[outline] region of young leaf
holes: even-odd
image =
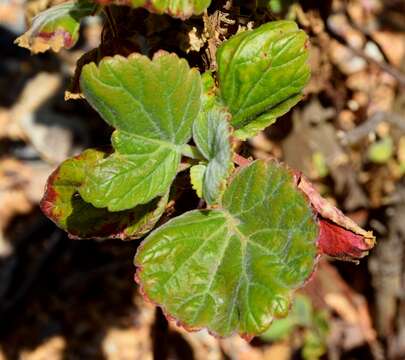
[[[40,13],[32,19],[32,24],[29,30],[14,41],[20,46],[29,49],[33,53],[39,53],[44,52],[50,49],[57,52],[62,48],[70,48],[74,46],[78,39],[81,19],[95,13],[97,6],[94,2],[86,0],[79,0],[62,3],[52,7]]]
[[[300,100],[301,92],[308,81],[310,76],[309,67],[307,63],[308,54],[307,47],[307,35],[299,29],[293,21],[283,21],[268,22],[256,29],[243,32],[236,35],[224,43],[217,51],[218,73],[221,98],[228,107],[233,116],[231,123],[236,130],[236,135],[245,138],[254,134],[275,121],[276,117],[285,113]]]
[[[233,166],[232,159],[232,154],[230,142],[230,136],[228,119],[230,118],[230,114],[223,109],[214,107],[209,110],[204,111],[194,123],[193,128],[193,138],[200,152],[208,161],[203,177],[202,191],[202,195],[209,205],[217,202],[219,197],[225,186],[226,180]]]
[[[43,212],[62,229],[68,232],[71,237],[78,238],[109,238],[134,239],[139,238],[151,230],[164,212],[168,198],[168,194],[147,204],[138,206],[130,210],[119,212],[111,213],[105,209],[98,209],[82,200],[77,191],[84,180],[86,171],[107,156],[105,152],[93,149],[89,149],[78,156],[64,161],[49,177],[45,193],[40,205]]]
[[[221,336],[228,336],[236,332],[247,338],[266,331],[273,318],[285,316],[289,308],[291,292],[298,287],[302,286],[313,270],[317,257],[316,239],[318,235],[318,228],[312,212],[303,193],[297,189],[292,176],[289,171],[277,164],[256,161],[236,174],[223,196],[221,207],[214,210],[191,211],[172,220],[150,234],[140,247],[135,258],[137,269],[136,278],[145,296],[162,307],[169,316],[175,318],[186,327],[192,329],[207,327],[209,331]]]
[[[115,153],[100,162],[87,173],[86,179],[79,191],[84,200],[98,207],[106,207],[111,211],[119,211],[129,209],[141,204],[147,203],[157,196],[161,196],[167,192],[176,174],[180,163],[182,146],[188,142],[191,136],[193,120],[199,115],[201,103],[201,78],[199,72],[189,68],[187,62],[178,58],[175,54],[169,54],[161,52],[151,60],[139,54],[134,54],[127,58],[119,56],[102,60],[98,67],[93,63],[83,67],[81,78],[81,88],[86,99],[100,114],[106,122],[118,129],[113,135],[112,140]]]
[[[211,0],[131,0],[123,2],[119,0],[97,0],[102,4],[114,3],[118,5],[130,5],[133,7],[143,7],[151,12],[161,14],[165,13],[170,15],[173,17],[179,18],[184,20],[188,18],[193,15],[198,15],[202,13],[206,9],[207,9],[211,2]]]

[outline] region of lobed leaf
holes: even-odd
[[[83,0],[65,2],[52,7],[40,13],[33,18],[31,28],[24,34],[15,40],[19,46],[29,49],[33,53],[39,53],[44,52],[50,49],[57,52],[62,48],[70,49],[75,45],[78,39],[79,35],[80,22],[82,18],[94,14],[98,6],[93,1]]]
[[[109,155],[103,151],[90,148],[78,156],[64,161],[51,175],[48,181],[45,193],[40,205],[43,212],[58,226],[69,233],[72,238],[109,238],[134,239],[141,237],[152,229],[165,210],[168,198],[168,194],[147,204],[138,206],[130,210],[112,213],[104,209],[99,209],[84,201],[76,191],[84,181],[86,171]]]
[[[106,207],[111,211],[119,211],[129,209],[141,204],[147,203],[156,197],[164,195],[168,190],[178,170],[181,158],[182,147],[191,139],[192,123],[199,113],[201,105],[201,78],[199,72],[189,68],[187,62],[174,55],[161,52],[151,60],[139,54],[134,54],[127,58],[119,56],[102,60],[98,67],[93,63],[83,67],[81,78],[81,86],[84,96],[108,123],[118,129],[113,135],[112,141],[115,152],[107,158],[101,161],[89,171],[84,182],[79,191],[84,200],[98,207]]]
[[[205,9],[207,9],[211,2],[211,0],[127,0],[123,1],[119,0],[97,0],[102,4],[106,4],[113,3],[119,5],[128,5],[134,7],[143,7],[151,12],[161,14],[165,13],[174,17],[179,18],[184,20],[188,18],[193,15],[198,15],[204,12]]]
[[[256,161],[236,174],[223,196],[221,206],[214,210],[191,211],[172,220],[150,234],[138,249],[135,261],[137,268],[136,279],[146,297],[163,307],[168,316],[175,318],[188,329],[208,328],[211,332],[223,337],[236,333],[249,338],[266,330],[273,318],[285,316],[289,309],[291,292],[306,281],[313,270],[317,257],[316,239],[318,235],[318,227],[304,194],[296,188],[293,177],[288,170],[274,163]]]
[[[159,195],[166,194],[175,176],[182,156],[176,147],[146,138],[124,132],[117,131],[113,133],[112,142],[116,152],[101,161],[88,172],[84,184],[78,189],[84,200],[99,208],[107,207],[111,211],[118,211],[128,209],[140,204],[147,203]]]
[[[208,204],[212,204],[217,203],[221,193],[225,190],[226,180],[233,167],[231,146],[230,141],[230,135],[228,119],[230,118],[230,114],[223,109],[217,107],[213,107],[203,112],[196,120],[193,127],[193,138],[199,150],[208,162],[204,171],[202,185],[202,197],[206,200]]]
[[[106,122],[117,129],[148,138],[165,141],[174,144],[184,144],[190,139],[192,124],[199,112],[201,104],[201,77],[197,69],[190,69],[186,60],[180,59],[174,54],[169,54],[162,51],[154,55],[153,61],[145,56],[135,53],[126,58],[119,56],[103,59],[98,66],[94,63],[83,66],[80,83],[85,98],[100,114]]]
[[[308,63],[307,36],[304,31],[299,30],[295,22],[282,20],[267,23],[254,30],[245,31],[234,36],[224,43],[217,51],[218,73],[220,93],[222,100],[227,106],[233,117],[231,123],[236,131],[235,135],[244,138],[252,136],[260,130],[274,122],[277,117],[285,113],[300,100],[301,92],[309,79],[310,73]]]

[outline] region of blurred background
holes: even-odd
[[[108,144],[111,130],[83,100],[64,100],[64,94],[74,73],[76,62],[83,54],[99,46],[104,19],[96,17],[85,19],[78,44],[71,50],[33,55],[12,43],[26,30],[32,16],[59,1],[45,0],[0,0],[0,359],[208,359],[272,359],[276,360],[299,359],[405,359],[405,0],[354,0],[294,1],[270,0],[269,11],[255,12],[255,18],[262,16],[264,20],[286,17],[294,19],[310,35],[312,78],[303,101],[273,126],[249,141],[242,152],[257,158],[277,157],[306,174],[323,194],[362,226],[375,232],[378,242],[376,248],[359,264],[322,260],[311,282],[299,292],[289,317],[274,323],[268,332],[248,343],[238,337],[217,340],[205,332],[189,333],[166,321],[160,310],[142,301],[133,280],[134,268],[132,262],[138,242],[71,240],[42,214],[38,207],[48,175],[62,161],[88,147]],[[196,59],[207,49],[207,44],[196,41],[195,27],[205,26],[199,18],[184,23],[136,9],[136,22],[128,25],[128,37],[141,34],[155,45],[159,44],[188,58],[193,65],[201,67]],[[234,2],[239,14],[227,10],[226,1],[214,1],[209,10],[209,18],[216,19],[216,40],[221,41],[229,25],[250,26],[251,1]],[[197,200],[192,193],[186,191],[188,206],[192,207]]]

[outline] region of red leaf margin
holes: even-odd
[[[295,181],[297,186],[307,197],[318,219],[319,229],[319,235],[317,241],[318,250],[320,254],[324,254],[342,260],[356,262],[368,254],[369,250],[373,248],[376,243],[376,239],[371,231],[367,231],[363,229],[356,223],[324,198],[320,194],[308,180],[304,175],[297,171],[293,171]]]
[[[136,255],[133,262],[136,269],[134,276],[134,281],[138,286],[138,291],[144,300],[149,303],[160,308],[168,321],[172,321],[178,326],[189,332],[194,332],[203,330],[207,330],[209,334],[218,339],[222,339],[224,337],[208,329],[208,327],[195,327],[191,326],[172,315],[166,310],[165,306],[151,299],[144,288],[140,276],[143,270],[142,266],[136,262]],[[291,308],[293,302],[292,300],[295,292],[304,287],[307,283],[311,281],[315,273],[321,256],[321,252],[317,253],[314,258],[313,268],[311,272],[301,285],[291,290],[289,294],[289,307]],[[233,178],[240,169],[251,164],[252,160],[244,158],[240,155],[235,153],[233,159],[236,164],[240,165],[239,168],[234,169],[234,173],[229,178]],[[248,342],[260,334],[239,333],[235,331],[229,336],[238,335]],[[296,182],[296,172],[292,171],[291,173],[293,182]],[[136,253],[142,250],[144,242],[142,241],[138,247]],[[287,314],[281,317],[274,316],[272,321],[280,318],[284,318]],[[282,164],[276,161],[281,166],[285,166],[289,171],[289,168]]]
[[[149,221],[142,222],[134,233],[128,233],[127,229],[136,219],[136,208],[119,212],[108,213],[105,209],[93,209],[106,212],[101,215],[106,217],[105,223],[93,223],[93,228],[87,227],[86,232],[79,227],[69,226],[67,223],[63,225],[61,222],[64,215],[61,211],[57,211],[55,206],[60,196],[55,186],[56,182],[61,179],[61,168],[67,161],[82,160],[86,159],[86,152],[90,150],[102,151],[107,157],[111,152],[111,148],[99,148],[95,149],[89,149],[77,155],[67,159],[56,168],[47,179],[43,196],[40,201],[39,206],[44,215],[52,221],[57,226],[66,232],[71,240],[80,240],[93,239],[97,240],[114,239],[119,239],[125,241],[136,240],[142,237],[150,231],[152,227],[159,223],[163,213],[172,211],[173,204],[168,202],[168,194],[153,200],[150,210],[146,210],[151,214]],[[74,216],[74,211],[69,216]],[[71,186],[76,187],[72,182]],[[147,204],[140,206],[149,206]],[[76,184],[77,188],[80,185]]]
[[[327,255],[342,260],[358,262],[358,260],[367,255],[369,250],[374,247],[376,241],[372,232],[366,231],[360,227],[352,220],[321,196],[320,194],[301,172],[287,167],[291,172],[293,180],[298,189],[304,193],[311,205],[319,225],[319,233],[316,242],[318,253],[314,260],[313,270],[303,284],[290,292],[290,301],[296,291],[303,287],[312,280],[316,271],[320,259],[322,255]],[[138,286],[138,290],[144,300],[153,305],[160,307],[164,315],[168,321],[173,321],[178,326],[189,332],[193,332],[203,330],[207,330],[209,334],[219,339],[224,338],[206,327],[192,327],[168,313],[164,306],[152,300],[145,291],[140,278],[142,271],[142,266],[134,261],[134,265],[136,269],[134,276],[134,281]],[[238,154],[234,154],[234,162],[239,165],[234,174],[241,168],[249,165],[252,161],[243,157]],[[233,335],[238,335],[249,343],[257,334],[239,333],[235,332]],[[143,241],[138,247],[137,252],[142,249]],[[269,161],[278,162],[275,158]]]
[[[134,266],[136,267],[136,271],[134,275],[134,282],[138,285],[138,289],[139,293],[146,302],[150,304],[160,308],[164,315],[167,320],[175,323],[175,325],[182,328],[188,332],[195,332],[203,330],[206,330],[209,334],[217,339],[222,339],[226,337],[220,335],[215,332],[208,329],[208,327],[193,327],[182,321],[169,313],[166,309],[164,305],[157,302],[151,299],[144,288],[142,282],[140,278],[140,274],[143,270],[142,266],[134,261]],[[310,281],[311,281],[317,268],[320,258],[320,254],[317,254],[314,260],[314,266],[312,271],[302,285],[296,288],[291,290],[290,295],[289,304],[290,310],[292,305],[292,299],[295,292],[302,288]],[[253,338],[260,334],[237,333],[239,332],[235,331],[229,336],[239,335],[242,338],[248,342],[252,341]],[[143,241],[138,247],[137,251],[141,250],[143,243]],[[278,319],[278,317],[274,316],[272,321]]]

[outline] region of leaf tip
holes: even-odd
[[[351,219],[345,215],[338,209],[323,198],[310,182],[302,175],[298,172],[293,172],[295,181],[299,189],[304,192],[312,206],[314,211],[318,217],[319,233],[317,241],[317,245],[320,253],[334,257],[342,260],[355,261],[367,255],[369,250],[374,247],[376,240],[372,232],[364,230]]]
[[[369,251],[375,244],[375,239],[371,232],[367,232],[372,234],[367,238],[362,235],[357,234],[325,219],[319,219],[319,236],[317,242],[320,253],[343,260],[356,261],[368,255]]]

